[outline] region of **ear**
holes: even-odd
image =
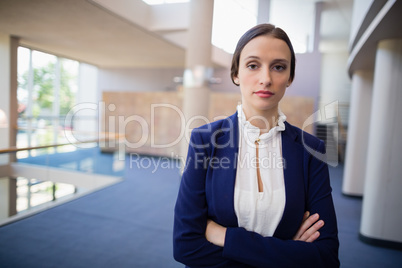
[[[287,84],[286,87],[290,87],[290,86],[292,83],[293,82],[289,79]]]
[[[239,78],[238,77],[234,77],[234,79],[233,80],[236,85],[239,86],[240,82],[239,84]]]

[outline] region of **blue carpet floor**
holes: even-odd
[[[162,159],[158,166],[162,167],[156,170],[153,162],[159,159],[146,157],[133,161],[127,158],[123,181],[112,186],[6,226],[0,227],[0,267],[149,267],[183,267],[172,259],[172,235],[173,209],[180,180],[178,163],[172,160]],[[339,230],[341,267],[376,267],[402,267],[402,251],[376,247],[365,244],[358,239],[362,199],[343,197],[341,190],[343,167],[330,168],[335,206],[337,211]],[[103,162],[114,155],[102,154],[98,152]],[[147,168],[141,168],[139,160]]]
[[[102,153],[98,146],[86,149],[78,149],[75,151],[59,153],[58,152],[52,153],[48,153],[39,150],[39,155],[37,156],[19,159],[18,162],[37,165],[54,167],[71,170],[115,176],[123,176],[126,169],[124,167],[116,169],[115,165],[117,157],[117,155],[112,153]]]
[[[358,267],[371,268],[402,268],[402,251],[378,247],[367,244],[359,240],[358,235],[359,235],[361,211],[362,205],[362,198],[348,197],[342,194],[343,165],[336,168],[330,168],[331,182],[333,190],[333,196],[338,222],[340,246],[339,255],[341,263],[341,267],[350,268]]]

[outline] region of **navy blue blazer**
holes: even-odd
[[[282,133],[282,151],[284,162],[284,174],[286,202],[283,216],[273,236],[265,237],[239,227],[234,208],[234,191],[238,153],[238,119],[236,113],[229,117],[197,128],[192,131],[186,164],[182,178],[175,208],[173,241],[174,247],[174,258],[189,267],[339,267],[338,250],[339,246],[336,217],[332,197],[327,164],[312,156],[311,149],[324,154],[325,148],[324,143],[315,137],[285,122],[286,128]],[[301,224],[305,211],[310,211],[311,215],[318,212],[325,224],[320,230],[320,237],[312,243],[291,240]],[[206,240],[205,235],[207,219],[210,219],[227,228],[224,248],[215,245]]]

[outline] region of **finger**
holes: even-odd
[[[302,222],[305,222],[310,215],[309,211],[306,211],[303,216],[303,218]]]
[[[314,234],[313,232],[313,235],[309,237],[306,241],[307,242],[314,242],[320,235],[320,234],[317,230]]]
[[[318,213],[317,213],[308,217],[302,224],[299,229],[294,238],[296,240],[300,239],[304,234],[314,223],[315,222],[319,219],[319,217]]]
[[[310,215],[309,211],[306,211],[303,216],[302,223],[302,224],[298,230],[296,234],[293,238],[295,240],[299,238],[304,232],[306,230],[302,230],[303,223],[305,222]]]
[[[308,242],[307,241],[314,239],[311,241],[313,241],[318,238],[319,234],[320,233],[316,232],[321,228],[323,227],[324,223],[324,221],[322,220],[320,220],[313,225],[306,231],[304,233],[300,238],[300,240]],[[318,236],[316,237],[315,237],[317,234],[318,233]]]

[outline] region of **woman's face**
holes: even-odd
[[[289,48],[284,41],[271,36],[264,35],[252,39],[243,49],[240,55],[238,74],[234,81],[239,84],[242,96],[242,103],[244,111],[247,117],[264,114],[277,111],[279,102],[282,98],[286,89],[290,84],[290,75],[291,53]]]

